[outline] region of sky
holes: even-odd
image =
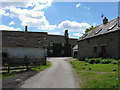
[[[53,2],[50,0],[27,0],[23,2],[1,2],[0,5],[0,15],[1,21],[0,26],[0,30],[22,31],[24,31],[24,26],[28,26],[28,31],[37,32],[48,32],[48,34],[63,35],[64,35],[64,31],[67,29],[69,32],[69,37],[74,38],[78,38],[83,35],[86,29],[91,27],[92,26],[96,26],[102,24],[102,22],[103,18],[101,16],[102,14],[110,20],[117,18],[118,14],[118,3],[116,2]]]

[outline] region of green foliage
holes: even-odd
[[[107,64],[111,63],[111,60],[107,59],[104,59],[100,62],[103,64]]]
[[[116,60],[111,61],[112,64],[118,64],[118,61]]]
[[[90,31],[96,28],[92,26],[90,28],[86,29],[85,34]]]
[[[47,68],[51,66],[51,62],[49,61],[47,61],[47,65],[43,65],[32,68],[32,70],[41,71],[42,71]]]
[[[92,64],[96,61],[94,60],[96,59],[93,58],[89,59],[88,63],[89,62],[91,64]]]
[[[89,58],[91,59],[86,58],[85,61],[90,63],[91,64],[95,64],[93,63],[99,64],[97,63],[107,64],[111,63],[112,64],[116,64],[120,63],[120,60],[111,59],[107,58],[108,59],[96,58]]]

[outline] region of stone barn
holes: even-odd
[[[92,30],[87,33],[81,37],[78,41],[78,59],[84,60],[86,58],[109,58],[120,59],[120,31],[119,22],[119,18],[112,20],[108,22],[108,19],[105,17],[103,21],[103,24],[95,27],[96,28]]]
[[[72,48],[76,45],[77,41],[77,39],[73,38],[69,38],[68,31],[69,30],[65,30],[65,34],[63,35],[50,35],[49,33],[48,37],[48,41],[47,56],[50,57],[68,57],[72,56]]]
[[[47,45],[47,33],[43,32],[36,32],[20,31],[2,31],[2,54],[3,58],[7,58],[6,57],[10,58],[19,59],[17,60],[27,57],[27,58],[35,60],[36,59],[40,60],[42,59],[46,60],[45,59],[47,52],[46,53]]]

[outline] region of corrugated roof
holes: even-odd
[[[97,36],[108,33],[115,31],[120,30],[120,27],[118,27],[119,22],[118,22],[120,19],[120,18],[118,19],[119,18],[112,20],[107,23],[108,24],[104,24],[97,26],[96,27],[96,28],[90,31],[80,38],[78,41],[86,39]]]
[[[32,32],[18,31],[2,31],[2,46],[11,47],[35,47],[37,48],[42,47],[47,47],[47,33],[43,32]]]

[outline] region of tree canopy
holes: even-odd
[[[90,28],[86,29],[85,34],[90,31],[96,28],[92,26]]]

